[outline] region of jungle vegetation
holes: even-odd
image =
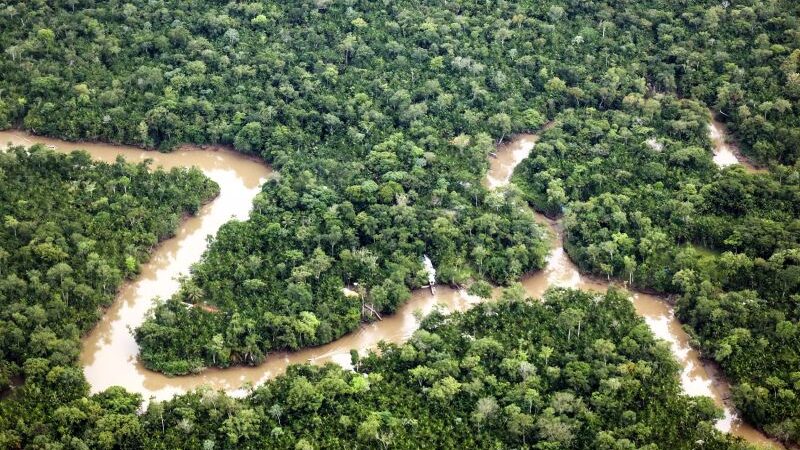
[[[87,398],[85,385],[58,394],[59,407],[50,413],[51,425],[44,426],[27,417],[18,419],[18,433],[47,430],[29,442],[72,448],[146,448],[150,449],[203,448],[394,448],[693,449],[701,442],[707,449],[744,449],[748,446],[719,432],[712,423],[721,415],[710,398],[682,395],[677,373],[679,369],[666,343],[655,339],[624,293],[591,294],[574,290],[551,290],[541,300],[525,299],[511,288],[499,303],[482,304],[465,313],[445,315],[435,311],[407,343],[381,345],[380,354],[352,352],[353,372],[332,364],[291,366],[287,373],[251,390],[244,399],[234,399],[207,387],[164,402],[151,402],[143,414],[137,413],[142,397],[117,387]],[[42,394],[58,390],[54,377],[31,369],[22,399],[28,407]],[[3,444],[17,445],[19,436],[5,431]]]
[[[420,258],[427,253],[437,266],[440,283],[465,284],[477,279],[504,285],[543,265],[547,242],[530,214],[517,207],[521,197],[551,216],[565,215],[568,252],[581,268],[646,289],[679,295],[678,312],[708,356],[718,360],[736,385],[735,400],[748,419],[783,440],[800,440],[798,353],[798,204],[800,141],[800,5],[788,0],[698,0],[486,2],[339,1],[231,2],[159,0],[65,1],[7,1],[0,5],[0,124],[70,139],[96,139],[168,150],[183,142],[229,144],[280,169],[281,177],[264,185],[249,221],[226,224],[177,296],[161,304],[136,334],[147,367],[174,374],[239,363],[256,364],[271,351],[325,343],[371,319],[360,303],[341,295],[341,287],[356,282],[366,290],[364,300],[379,311],[392,312],[422,282]],[[518,132],[533,131],[552,118],[557,122],[516,176],[520,191],[488,192],[481,184],[493,144]],[[50,404],[34,399],[45,439],[64,439],[99,416],[136,432],[135,402],[118,391],[87,399],[93,413],[62,426],[68,433],[54,438],[56,425],[43,425]],[[749,174],[736,168],[719,171],[713,166],[707,134],[708,107],[730,126],[746,155],[771,170],[766,174]],[[177,302],[202,300],[224,310],[218,315],[181,307]],[[36,426],[10,438],[30,443]],[[311,376],[316,369],[302,368],[286,376]],[[676,420],[677,406],[658,420]],[[513,313],[497,313],[514,324]],[[87,395],[78,388],[72,401]]]
[[[765,425],[770,432],[787,440],[798,440],[800,405],[800,327],[800,249],[800,174],[797,167],[775,166],[770,173],[747,173],[741,166],[719,170],[710,159],[704,108],[693,101],[658,95],[650,100],[653,116],[643,120],[645,112],[630,104],[618,111],[568,110],[557,117],[557,125],[545,133],[529,159],[520,165],[514,182],[525,190],[532,205],[550,215],[564,215],[565,249],[582,270],[626,282],[638,289],[677,295],[677,316],[686,324],[706,356],[719,362],[734,384],[734,402],[749,420]],[[687,136],[678,145],[675,118],[695,119],[680,127]]]
[[[76,395],[86,395],[87,386],[77,360],[82,336],[97,322],[106,306],[110,306],[121,283],[137,275],[140,263],[147,260],[154,246],[173,235],[183,216],[197,212],[201,205],[217,196],[219,187],[196,169],[153,170],[147,162],[131,164],[119,159],[113,164],[94,162],[87,152],[60,154],[39,145],[29,148],[9,147],[0,152],[0,327],[0,391],[9,394],[10,384],[23,384],[0,406],[0,448],[14,447],[15,438],[7,433],[22,423],[52,423],[56,409]]]

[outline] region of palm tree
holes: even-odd
[[[204,291],[198,286],[192,282],[187,282],[184,286],[183,290],[186,298],[192,303],[197,303],[204,298]]]

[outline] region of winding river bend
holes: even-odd
[[[760,444],[765,447],[779,449],[784,447],[740,419],[730,404],[730,388],[716,364],[702,360],[699,354],[689,343],[689,337],[675,317],[671,306],[665,299],[659,296],[630,291],[633,305],[637,313],[642,316],[655,335],[669,344],[674,356],[682,367],[680,375],[681,385],[687,394],[695,396],[709,396],[724,412],[724,418],[717,422],[717,428],[741,437],[750,442]],[[533,297],[539,297],[548,287],[556,286],[603,292],[612,284],[582,275],[575,264],[568,257],[563,247],[563,232],[560,223],[537,213],[537,220],[549,228],[551,235],[551,251],[544,269],[521,279],[527,293]],[[491,162],[485,183],[488,188],[500,188],[508,184],[515,167],[531,153],[539,137],[532,133],[518,136],[508,144],[498,148],[497,155]],[[720,150],[719,143],[725,144],[725,139],[713,139],[716,157]],[[720,167],[741,162],[736,160],[727,164],[721,164],[714,159]]]
[[[196,166],[221,186],[219,197],[181,225],[175,237],[162,243],[142,267],[139,278],[121,287],[117,299],[90,333],[84,338],[80,359],[93,393],[118,384],[149,399],[162,400],[204,385],[224,390],[233,395],[244,395],[246,383],[259,384],[282,373],[289,364],[310,362],[316,364],[333,362],[349,368],[351,348],[363,351],[376,347],[379,341],[399,343],[405,341],[418,327],[415,311],[426,313],[437,307],[450,311],[463,311],[482,300],[461,290],[439,286],[434,295],[424,288],[414,292],[411,299],[394,314],[379,322],[363,325],[357,330],[327,345],[294,352],[273,353],[259,366],[207,370],[199,374],[172,378],[145,369],[137,359],[138,349],[130,331],[141,324],[155,297],[168,298],[179,289],[177,278],[188,273],[191,265],[199,260],[207,245],[206,236],[215,234],[221,225],[232,219],[246,219],[261,185],[272,175],[271,169],[258,161],[224,149],[205,150],[187,146],[172,153],[164,154],[131,147],[89,143],[75,143],[29,135],[18,131],[0,132],[0,142],[27,146],[37,143],[46,144],[61,152],[83,149],[99,160],[112,162],[119,154],[132,162],[151,158],[154,166],[171,167]],[[682,367],[681,384],[689,395],[707,395],[725,410],[725,417],[717,423],[719,429],[730,432],[751,442],[782,448],[740,420],[726,403],[730,390],[713,365],[705,365],[688,343],[688,337],[674,317],[672,309],[661,297],[632,292],[633,305],[658,338],[666,340]],[[538,297],[550,286],[571,287],[603,292],[610,284],[582,276],[564,252],[560,224],[537,213],[537,219],[549,229],[553,246],[545,268],[521,279],[529,296]],[[538,137],[528,133],[497,149],[497,157],[492,159],[485,183],[488,188],[500,188],[508,183],[515,166],[530,154]]]

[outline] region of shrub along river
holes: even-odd
[[[149,398],[163,400],[206,384],[238,396],[247,392],[241,387],[246,383],[259,384],[282,373],[289,364],[334,362],[349,368],[351,348],[363,353],[377,346],[380,341],[399,343],[407,339],[418,327],[416,311],[427,313],[437,306],[449,311],[464,310],[482,300],[461,290],[439,285],[434,294],[421,288],[396,313],[377,322],[362,325],[359,329],[327,345],[294,352],[273,353],[260,366],[205,370],[200,374],[177,377],[169,377],[145,369],[138,359],[138,349],[131,331],[141,324],[156,297],[168,298],[179,290],[178,278],[189,273],[190,266],[199,260],[207,245],[207,236],[212,235],[228,220],[246,220],[260,186],[274,173],[264,163],[227,149],[215,148],[203,150],[189,145],[167,154],[132,147],[93,143],[75,143],[29,135],[19,131],[0,132],[0,142],[27,146],[40,142],[63,153],[82,148],[95,159],[112,162],[120,155],[132,163],[151,158],[154,165],[164,167],[195,166],[220,185],[220,196],[182,223],[174,237],[163,242],[141,268],[140,277],[122,286],[114,303],[83,341],[81,360],[86,377],[94,393],[118,385]],[[738,418],[726,401],[729,396],[729,387],[714,364],[703,361],[688,343],[689,339],[674,316],[670,305],[661,297],[630,291],[634,308],[645,320],[656,336],[666,341],[682,367],[681,384],[688,395],[707,395],[725,410],[725,417],[717,423],[718,428],[742,437],[751,442],[781,447]],[[550,286],[569,287],[604,292],[612,283],[583,276],[564,252],[560,223],[534,213],[549,232],[552,246],[546,267],[520,280],[529,296],[537,298]],[[538,136],[525,134],[498,148],[496,157],[491,159],[485,185],[491,189],[502,189],[508,184],[514,169],[534,148]],[[711,136],[716,148],[714,160],[721,166],[738,162],[737,155],[725,141],[724,128],[712,121]]]

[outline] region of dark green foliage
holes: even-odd
[[[0,216],[3,221],[0,231],[0,327],[3,331],[0,351],[1,359],[21,367],[26,359],[33,357],[49,358],[65,365],[72,364],[78,349],[77,338],[96,322],[103,307],[111,302],[121,281],[136,275],[138,264],[145,260],[158,242],[172,235],[183,214],[196,212],[201,204],[217,195],[218,186],[196,170],[150,171],[146,163],[132,165],[119,160],[114,164],[94,163],[86,153],[58,154],[39,145],[29,149],[11,148],[0,154]]]
[[[598,297],[578,291],[560,290],[548,292],[542,302],[518,301],[479,305],[467,313],[445,316],[434,313],[407,343],[401,346],[382,345],[380,357],[373,353],[353,361],[357,372],[348,372],[336,366],[292,366],[286,374],[266,383],[241,402],[204,390],[152,406],[142,419],[146,432],[142,442],[147,448],[198,448],[212,440],[218,448],[303,448],[305,442],[313,448],[558,448],[613,449],[617,448],[690,449],[701,439],[705,448],[738,448],[712,427],[718,413],[709,399],[682,396],[676,375],[678,369],[666,344],[655,341],[641,318],[637,317],[627,296],[616,291]]]
[[[194,371],[208,365],[258,364],[268,352],[324,344],[358,327],[365,310],[360,299],[342,294],[343,283],[369,287],[364,301],[380,312],[393,313],[410,295],[410,289],[427,283],[427,275],[422,271],[421,256],[428,240],[428,250],[438,262],[439,280],[456,283],[465,281],[470,272],[464,248],[482,252],[474,270],[500,283],[517,278],[532,268],[543,266],[545,251],[543,233],[513,193],[492,197],[492,211],[481,211],[457,199],[442,206],[456,207],[463,212],[449,214],[449,219],[417,206],[364,203],[346,194],[344,199],[319,184],[306,172],[299,180],[284,175],[281,182],[269,182],[256,200],[249,222],[231,222],[221,229],[202,262],[194,267],[192,280],[186,283],[176,299],[157,309],[153,318],[137,330],[137,339],[142,347],[142,358],[149,367],[172,374]],[[195,302],[196,295],[226,311],[222,315],[196,309],[186,310],[177,300]]]
[[[358,281],[366,303],[390,313],[425,279],[419,262],[425,253],[436,263],[439,281],[458,284],[472,278],[506,284],[543,264],[544,241],[531,216],[521,210],[516,190],[489,194],[480,183],[493,142],[511,134],[538,129],[549,117],[557,122],[516,177],[526,199],[550,216],[566,214],[567,251],[584,270],[625,279],[638,287],[680,293],[679,315],[691,326],[704,349],[739,383],[735,398],[748,418],[784,439],[798,440],[798,354],[798,160],[800,156],[800,31],[798,3],[787,0],[699,0],[483,2],[366,1],[215,2],[200,0],[64,1],[13,1],[0,5],[0,127],[16,126],[69,139],[95,139],[169,149],[182,142],[231,144],[243,152],[260,156],[281,170],[281,178],[265,186],[249,222],[226,224],[179,294],[159,307],[137,334],[146,365],[168,373],[186,373],[209,365],[256,364],[270,351],[325,343],[356,327],[363,318],[361,302],[341,295],[341,286]],[[229,409],[201,421],[226,422],[223,432],[200,443],[173,435],[171,445],[246,445],[262,433],[259,406],[222,397],[203,400]],[[744,152],[773,170],[767,175],[749,175],[736,168],[718,172],[709,158],[705,103],[734,129]],[[361,418],[364,438],[414,432],[381,402]],[[125,432],[97,431],[96,446],[143,446],[131,416],[113,416],[103,424]],[[666,406],[655,433],[682,432],[697,419],[671,393],[656,404]],[[628,414],[637,446],[652,442],[691,447],[693,441],[647,433]],[[441,421],[435,432],[412,436],[450,447],[446,439],[464,426]],[[310,406],[327,404],[306,387],[325,375],[301,368],[308,382],[293,391]],[[58,422],[63,442],[91,421],[72,410],[75,416]],[[201,297],[224,310],[219,315],[179,307],[177,301]],[[513,430],[504,430],[468,443],[519,445]],[[627,442],[589,442],[589,431],[576,441],[586,448],[629,448]],[[568,368],[575,385],[593,383],[580,360]],[[193,405],[179,411],[182,432],[193,427]],[[12,346],[27,342],[28,334],[2,333]],[[511,421],[518,431],[528,429],[528,418],[517,413]],[[104,417],[106,410],[84,402],[90,417]],[[85,327],[96,317],[96,304],[79,321]],[[316,446],[290,437],[276,445]],[[26,444],[38,431],[35,426],[24,432]],[[163,414],[146,426],[164,427]],[[413,445],[413,439],[392,439],[396,445]],[[32,360],[29,378],[42,371]],[[34,385],[21,397],[36,399]],[[304,429],[321,429],[312,417]],[[448,395],[450,379],[436,391]],[[691,416],[678,422],[676,410]],[[191,396],[176,402],[203,402]]]
[[[798,42],[797,3],[739,2],[727,8],[717,5],[697,5],[677,15],[652,9],[634,20],[651,25],[655,35],[648,64],[650,91],[632,92],[595,107],[600,111],[581,109],[563,112],[557,118],[558,126],[546,134],[531,159],[521,166],[517,179],[536,208],[553,216],[565,212],[566,250],[584,270],[619,278],[641,288],[681,294],[677,316],[688,323],[705,353],[719,362],[736,385],[734,400],[747,418],[781,439],[796,442],[800,439],[800,364],[797,297],[800,293],[800,264],[797,254],[800,243],[800,173],[798,169]],[[702,107],[693,101],[673,99],[674,93],[707,103],[730,125],[746,154],[771,168],[770,174],[749,174],[737,167],[718,172],[710,162],[705,128],[708,119]],[[673,93],[663,97],[658,91]]]
[[[5,390],[9,381],[25,384],[0,406],[0,429],[17,431],[0,433],[0,448],[14,447],[20,433],[35,435],[39,428],[54,421],[79,427],[84,414],[103,417],[103,410],[77,412],[70,406],[88,394],[88,386],[77,363],[81,336],[95,324],[103,310],[114,298],[117,288],[124,279],[136,276],[138,264],[146,260],[155,245],[172,235],[184,214],[192,214],[218,193],[219,187],[197,170],[150,170],[147,163],[129,164],[119,160],[113,164],[93,162],[86,152],[74,152],[68,155],[59,154],[38,145],[27,149],[12,146],[0,153],[0,329],[0,389]]]
[[[800,371],[800,343],[798,297],[800,293],[800,172],[795,168],[774,164],[770,173],[751,174],[738,167],[720,170],[712,163],[706,131],[707,115],[698,103],[659,94],[642,98],[627,97],[619,110],[569,109],[556,117],[557,126],[545,133],[529,159],[520,166],[515,179],[536,208],[555,215],[564,211],[565,249],[583,270],[624,280],[641,289],[680,294],[678,317],[690,325],[706,355],[717,360],[737,385],[734,399],[746,417],[782,439],[795,442],[800,436]]]

